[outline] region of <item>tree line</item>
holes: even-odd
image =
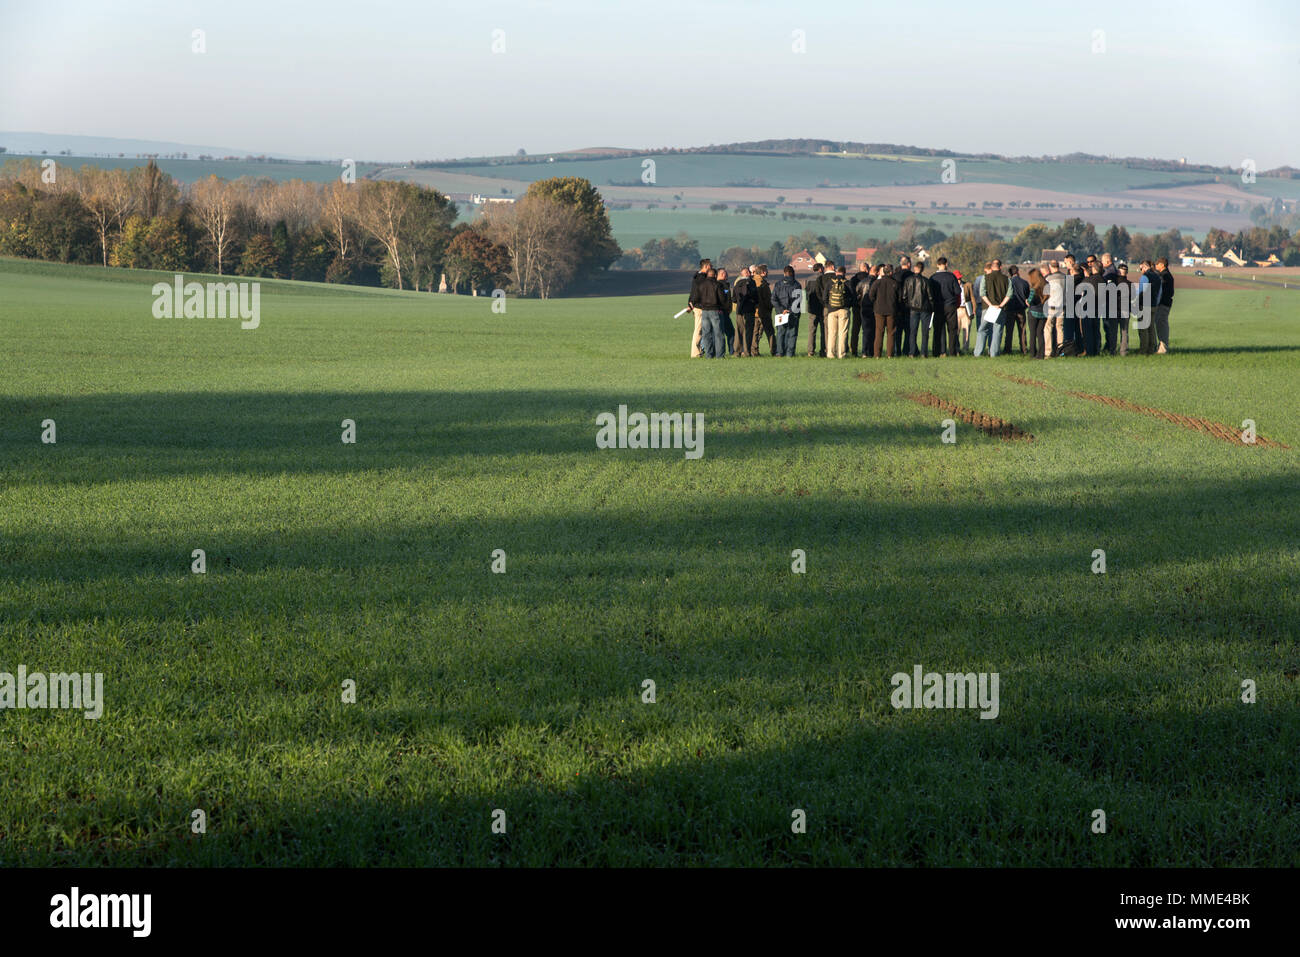
[[[437,291],[444,276],[450,292],[480,292],[504,287],[514,295],[550,297],[609,265],[620,255],[602,199],[588,180],[565,176],[535,182],[516,204],[490,204],[473,222],[458,222],[458,206],[441,192],[412,183],[387,180],[321,183],[246,177],[229,181],[213,175],[184,186],[161,171],[153,161],[128,169],[105,169],[89,165],[76,170],[22,158],[0,167],[0,255],[117,267],[332,282],[424,291]]]

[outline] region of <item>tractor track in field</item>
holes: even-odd
[[[994,437],[1011,440],[1034,441],[1034,436],[1021,430],[1012,423],[980,411],[966,408],[928,392],[900,393],[906,398],[917,403],[942,410]]]
[[[1241,431],[1230,426],[1200,417],[1180,414],[1157,408],[1139,405],[1116,397],[1071,390],[1059,390],[1047,383],[995,371],[994,376],[1019,384],[1055,392],[1105,405],[1110,407],[1153,417],[1236,444],[1253,444],[1242,442]],[[1256,434],[1254,446],[1289,449],[1284,443]]]

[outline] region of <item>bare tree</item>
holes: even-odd
[[[82,167],[75,179],[73,185],[92,216],[101,244],[103,264],[108,265],[107,250],[110,230],[115,229],[120,233],[126,218],[132,210],[136,200],[126,171],[121,169],[103,169],[87,165]]]
[[[483,213],[483,230],[490,240],[505,247],[510,256],[512,284],[521,295],[537,295],[545,300],[570,281],[579,265],[581,253],[579,239],[581,225],[578,215],[572,208],[543,197],[528,197],[515,204],[495,204]]]
[[[402,269],[402,226],[410,205],[409,185],[401,182],[385,181],[366,181],[361,187],[357,205],[357,220],[360,226],[382,245],[394,270],[399,290],[403,288]]]
[[[211,175],[205,179],[196,181],[189,189],[189,200],[198,222],[215,254],[218,274],[223,274],[225,257],[234,245],[235,235],[234,221],[239,207],[238,197],[239,189],[234,185]]]
[[[325,228],[330,237],[337,260],[341,262],[346,262],[354,242],[354,231],[357,218],[359,187],[336,180],[325,191],[322,214]]]

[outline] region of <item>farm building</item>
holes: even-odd
[[[805,249],[794,255],[790,261],[790,265],[794,268],[796,272],[804,272],[811,271],[813,265],[817,260]]]

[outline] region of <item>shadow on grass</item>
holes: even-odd
[[[698,412],[705,417],[704,455],[729,457],[803,446],[859,445],[865,453],[908,444],[934,446],[939,425],[896,421],[897,414],[879,409],[898,400],[889,389],[859,392],[851,400],[862,415],[861,423],[800,425],[799,415],[825,416],[825,399],[815,397],[763,407],[752,396],[712,392],[617,392],[523,389],[503,392],[228,393],[169,393],[9,398],[0,401],[0,446],[8,484],[89,484],[190,475],[280,475],[426,467],[461,457],[596,454],[597,415],[627,406],[630,412]],[[56,421],[58,444],[41,444],[41,423],[48,417]],[[342,421],[355,421],[356,444],[342,444]],[[664,457],[671,453],[657,450],[623,450],[623,456]],[[1033,427],[1049,427],[1065,420],[1036,415]],[[772,424],[765,430],[749,428],[755,418]]]

